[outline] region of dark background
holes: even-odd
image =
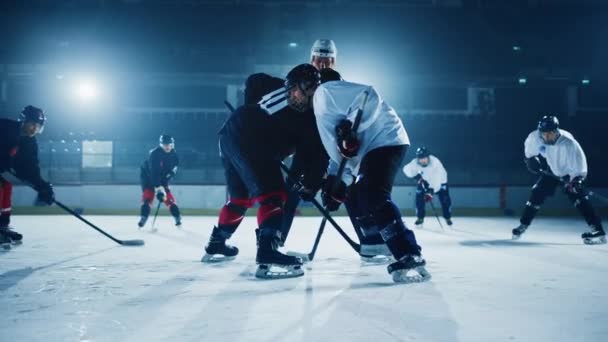
[[[296,64],[309,61],[310,47],[317,38],[333,38],[338,48],[337,70],[348,80],[374,85],[402,118],[414,147],[425,145],[446,164],[453,186],[531,184],[523,163],[523,141],[543,114],[558,115],[563,128],[573,133],[587,154],[591,186],[608,186],[608,161],[603,152],[608,145],[602,135],[608,121],[607,66],[608,9],[604,1],[529,0],[497,1],[465,0],[361,1],[171,1],[153,0],[93,1],[5,1],[0,4],[0,79],[2,86],[0,117],[16,117],[20,109],[30,103],[46,109],[48,124],[40,139],[42,165],[56,183],[137,183],[137,167],[163,132],[175,136],[184,172],[175,181],[187,184],[223,184],[223,179],[217,149],[216,131],[228,114],[223,104],[231,87],[240,87],[249,73],[264,71],[280,76]],[[113,167],[109,170],[82,169],[82,140],[113,140]],[[94,84],[99,96],[87,101],[77,98],[74,90],[84,81]],[[475,89],[490,90],[489,100],[481,101]],[[408,183],[400,174],[399,183]],[[91,173],[104,174],[90,178]]]

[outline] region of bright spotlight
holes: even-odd
[[[80,100],[87,101],[91,101],[98,97],[99,93],[97,86],[93,81],[87,80],[85,81],[80,81],[76,86],[76,95]]]

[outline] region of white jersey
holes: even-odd
[[[530,133],[524,143],[525,149],[525,157],[530,158],[539,155],[539,154],[545,158],[552,172],[557,176],[561,177],[569,175],[571,179],[578,176],[586,177],[587,173],[587,163],[585,154],[580,145],[569,132],[559,128],[560,136],[554,145],[545,144],[541,136],[540,132],[536,130]]]
[[[413,179],[417,174],[421,175],[422,179],[428,182],[430,187],[436,192],[441,191],[441,185],[447,183],[447,172],[439,159],[430,154],[428,166],[424,167],[418,163],[416,158],[403,167],[403,171],[406,176]]]
[[[339,151],[336,137],[335,128],[341,120],[347,119],[354,123],[358,110],[362,106],[365,92],[369,92],[368,98],[363,111],[357,133],[360,144],[360,148],[356,156],[348,160],[342,179],[348,184],[352,183],[353,176],[357,175],[362,158],[370,151],[379,147],[405,145],[409,143],[409,138],[401,121],[392,107],[385,103],[372,86],[343,81],[331,81],[318,86],[313,98],[313,105],[321,140],[330,158],[328,174],[336,174],[338,166],[343,158]]]

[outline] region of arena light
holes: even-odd
[[[590,80],[586,78],[585,78],[581,80],[581,83],[584,85],[586,85],[590,84]]]
[[[295,48],[299,45],[295,42],[290,42],[289,45],[290,48]]]
[[[527,79],[525,77],[521,77],[518,79],[518,83],[523,85],[527,83]]]
[[[97,98],[99,94],[99,90],[97,85],[94,81],[90,80],[81,80],[76,84],[75,93],[79,100],[87,102],[93,101]]]

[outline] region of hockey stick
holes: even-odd
[[[433,202],[433,197],[429,202],[429,203],[436,218],[443,232],[446,229],[444,228],[438,215]],[[426,187],[423,180],[423,182],[419,184],[421,185],[421,186],[425,193],[425,195],[428,191],[430,189]]]
[[[121,245],[126,246],[144,246],[144,241],[139,239],[133,240],[121,240],[114,237],[100,228],[90,222],[74,211],[57,200],[53,199],[53,203],[60,207],[77,218],[84,222],[88,225],[115,242]],[[35,187],[30,183],[22,180],[21,181],[33,188]],[[10,171],[10,174],[17,178],[19,178],[14,172]]]
[[[155,224],[160,207],[162,203],[163,202],[159,200],[158,202],[159,202],[156,209],[153,219],[151,227],[151,230],[154,230],[155,228]]]
[[[325,208],[322,208],[314,198],[313,203],[317,208],[320,211],[324,214],[324,218],[322,220],[311,251],[307,256],[309,261],[313,260],[326,224],[327,220],[331,220],[330,221],[344,239],[359,253],[361,248],[359,244],[355,243],[333,220]],[[361,106],[358,110],[351,130],[356,134],[358,128],[362,117],[363,111],[368,99],[369,94],[369,90],[364,91],[364,98]],[[343,173],[348,159],[343,157],[336,174],[337,179],[341,179]],[[290,177],[288,168],[282,162],[281,164],[282,168],[287,174]]]
[[[311,202],[321,213],[323,215],[325,220],[329,221],[332,225],[338,232],[358,254],[360,250],[360,245],[353,241],[334,220],[329,213],[317,200],[313,198]],[[287,166],[281,161],[280,165],[282,169],[286,172],[290,180],[296,184],[302,184],[298,181],[295,181],[288,172],[289,170]],[[324,227],[323,223],[320,228]],[[320,236],[318,236],[318,240],[320,240]]]
[[[327,221],[326,217],[324,217],[320,225],[311,253],[308,254],[310,262],[313,259],[317,249]],[[357,134],[356,133],[360,124],[361,119],[365,105],[366,105],[369,94],[368,89],[364,94],[364,98],[362,104],[357,113],[352,128],[353,133]],[[347,158],[342,158],[340,165],[336,174],[337,179],[341,179],[343,173],[347,162]],[[356,252],[360,252],[360,244],[359,248]],[[334,190],[337,185],[334,185]]]
[[[588,195],[596,198],[605,204],[608,204],[608,198],[601,195],[593,191],[589,190]],[[541,174],[555,179],[559,181],[561,184],[565,184],[564,180],[561,178],[548,171],[544,170],[540,170]]]
[[[224,103],[229,110],[230,112],[234,112],[235,110],[235,109],[229,101],[225,100],[224,99]]]
[[[440,219],[435,208],[433,201],[432,200],[429,202],[433,212],[442,230],[445,231],[445,229],[442,224]]]
[[[116,238],[95,225],[87,220],[77,213],[62,203],[56,200],[52,200],[55,204],[74,216],[88,225],[99,232],[115,242],[123,246],[144,246],[144,240],[137,239],[135,240],[121,240]]]

